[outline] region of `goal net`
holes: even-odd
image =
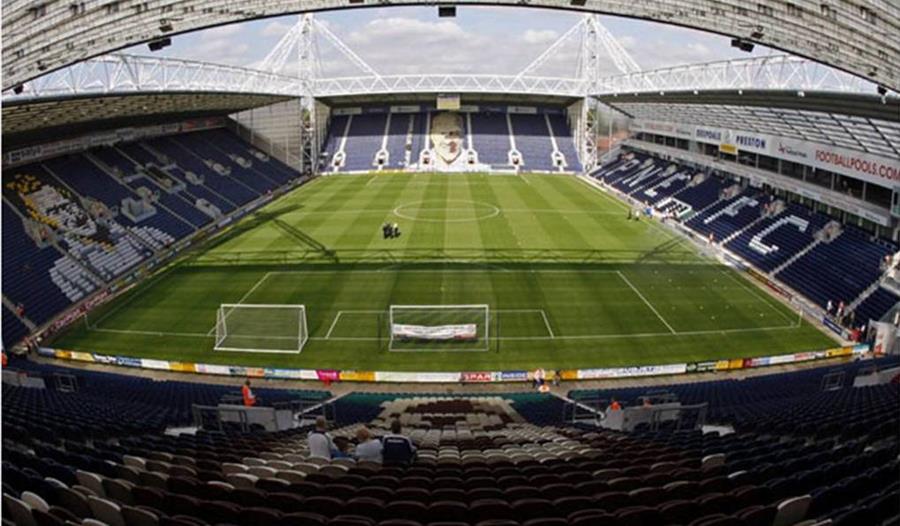
[[[390,305],[388,332],[390,338],[389,351],[488,351],[490,346],[490,336],[489,332],[490,318],[489,305]]]
[[[217,311],[215,350],[220,351],[258,352],[273,353],[299,353],[307,342],[308,336],[305,305],[227,304],[222,304]]]

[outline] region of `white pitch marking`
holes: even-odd
[[[265,282],[272,273],[273,272],[267,272],[263,277],[258,280],[237,302],[238,305],[243,303],[263,282]],[[216,332],[217,322],[210,330],[207,334],[212,335]],[[230,312],[226,314],[225,319],[230,316]]]
[[[673,334],[679,334],[672,327],[661,315],[657,310],[629,280],[625,276],[621,271],[617,271],[617,273],[621,278],[642,300],[653,312],[658,318],[669,330]]]
[[[722,273],[728,277],[742,288],[743,288],[749,292],[784,318],[793,324],[793,320],[787,315],[764,297],[758,291],[751,288],[747,284],[743,283],[737,278],[733,276],[726,270],[722,270]]]
[[[343,313],[343,311],[338,311],[338,312],[335,317],[325,336],[325,339],[329,339],[335,327]]]
[[[780,326],[758,327],[754,328],[686,331],[675,333],[665,332],[621,334],[599,334],[556,336],[530,336],[490,337],[491,340],[509,341],[526,340],[590,340],[684,336],[742,333],[788,330],[796,330],[802,328],[796,325],[782,325]],[[164,337],[169,336],[182,337],[211,338],[211,336],[200,333],[191,333],[156,331],[105,329],[94,328],[88,330],[92,331],[125,334],[132,334]],[[328,341],[379,341],[378,337],[329,337]],[[310,336],[310,340],[324,341],[327,337],[319,336]],[[282,337],[273,337],[273,339],[294,339]],[[535,313],[541,309],[532,309]]]
[[[544,310],[540,308],[540,312],[545,324],[547,330],[549,334],[551,339],[552,339],[556,338],[550,326],[550,324],[547,316]]]

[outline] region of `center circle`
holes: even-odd
[[[450,200],[428,200],[409,203],[399,205],[393,210],[393,214],[405,220],[439,223],[451,223],[472,222],[491,218],[500,215],[500,209],[494,205],[476,201],[448,199]]]

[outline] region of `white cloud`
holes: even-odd
[[[291,26],[285,22],[275,21],[265,25],[260,32],[261,36],[269,38],[280,38],[286,34],[290,30]]]
[[[553,30],[534,30],[530,29],[525,31],[522,38],[527,44],[542,45],[547,45],[551,44],[559,38],[559,36],[557,32]]]

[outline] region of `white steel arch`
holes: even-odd
[[[637,72],[601,78],[591,87],[593,94],[602,95],[675,91],[738,90],[744,89],[771,90],[825,91],[875,94],[877,85],[865,80],[802,58],[782,54],[769,56],[735,59]]]
[[[651,93],[683,91],[787,89],[801,91],[826,91],[873,94],[875,85],[853,76],[825,68],[814,62],[785,55],[729,60],[604,77],[599,79],[483,74],[436,74],[366,75],[336,78],[312,78],[300,85],[297,77],[253,69],[160,57],[112,54],[85,61],[29,82],[19,95],[8,89],[3,95],[3,101],[78,95],[94,95],[168,91],[242,93],[293,96],[330,97],[376,94],[408,94],[438,92],[474,93],[494,93],[580,97],[632,93]]]
[[[116,54],[111,54],[88,60],[39,78],[26,84],[20,93],[4,92],[3,101],[33,98],[157,92],[214,92],[297,96],[297,79],[288,76],[246,68],[170,58]]]
[[[761,0],[751,3],[742,3],[731,0],[592,0],[583,3],[569,0],[452,0],[453,5],[486,5],[543,7],[632,17],[720,33],[808,57],[871,80],[895,90],[900,88],[900,7],[892,0],[870,0],[864,3],[853,0]],[[407,5],[435,6],[434,0],[283,0],[80,0],[70,2],[34,2],[27,0],[8,0],[3,7],[2,36],[3,89],[17,86],[44,73],[58,69],[81,60],[140,43],[216,25],[286,14],[372,6]]]

